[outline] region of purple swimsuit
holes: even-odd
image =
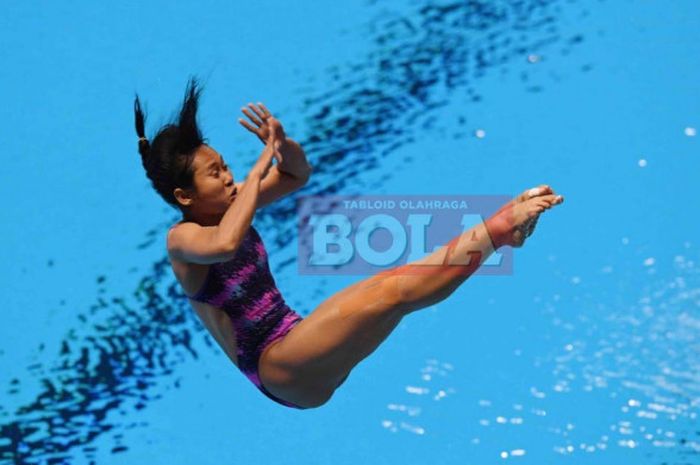
[[[206,279],[200,290],[190,298],[194,300],[207,303],[223,309],[232,317],[237,343],[238,367],[255,386],[268,397],[285,406],[300,409],[304,408],[278,398],[269,392],[262,384],[258,374],[258,361],[263,350],[274,341],[284,336],[297,324],[303,320],[301,316],[287,306],[276,285],[268,264],[267,253],[261,238],[255,228],[251,225],[242,243],[231,260],[210,265]]]

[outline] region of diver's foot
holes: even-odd
[[[553,190],[547,185],[542,185],[525,191],[503,206],[489,219],[485,223],[494,245],[495,250],[504,245],[509,245],[513,247],[521,247],[529,236],[533,233],[540,214],[546,210],[563,202],[563,196],[555,194]]]
[[[505,209],[513,206],[514,204],[521,203],[533,197],[538,196],[550,194],[556,194],[552,188],[549,185],[543,184],[536,187],[531,188],[524,191],[522,193],[503,205],[498,211],[499,212]]]

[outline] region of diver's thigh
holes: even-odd
[[[400,321],[403,315],[397,287],[397,279],[391,275],[382,273],[349,286],[324,301],[307,317],[295,326],[272,351],[271,362],[281,369],[287,370],[296,377],[314,383],[338,383],[361,360],[372,352],[390,333]]]

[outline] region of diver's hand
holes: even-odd
[[[242,107],[242,112],[250,119],[251,123],[240,117],[238,122],[249,131],[257,136],[263,144],[267,144],[270,138],[274,135],[278,144],[278,148],[285,144],[286,140],[286,136],[283,128],[281,124],[260,101],[257,105],[250,103],[247,106],[251,108]]]

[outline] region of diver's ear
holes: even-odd
[[[190,207],[194,199],[194,195],[190,190],[186,190],[178,187],[174,191],[173,193],[176,200],[181,206],[186,207]]]

